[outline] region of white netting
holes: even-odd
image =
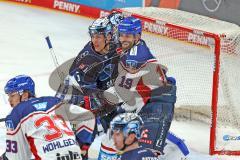
[[[174,29],[173,31],[165,26],[163,22],[158,23],[162,26],[147,25],[143,24],[145,29],[149,30],[156,33],[160,33],[162,35],[158,35],[144,32],[143,38],[147,43],[149,47],[162,64],[166,65],[169,69],[168,75],[176,77],[177,83],[177,92],[176,115],[180,115],[186,118],[195,119],[209,123],[211,123],[211,112],[213,80],[213,72],[215,68],[215,53],[214,49],[216,45],[212,38],[193,33],[186,38],[186,33],[180,29]],[[182,11],[170,9],[163,9],[151,7],[149,8],[127,8],[123,10],[130,12],[164,21],[172,24],[216,34],[221,37],[221,43],[220,68],[219,77],[218,100],[216,139],[216,150],[223,150],[240,151],[240,140],[226,140],[226,135],[229,136],[236,137],[240,136],[240,65],[240,29],[237,25],[198,15]],[[188,42],[198,42],[193,44]]]
[[[231,53],[235,53],[240,54],[240,29],[238,25],[223,21],[222,21],[204,16],[199,15],[183,11],[172,9],[163,8],[149,7],[141,8],[135,7],[137,8],[124,8],[124,10],[134,13],[161,20],[170,23],[175,24],[189,28],[191,28],[208,32],[223,36],[222,39],[222,45],[221,43],[222,50]]]

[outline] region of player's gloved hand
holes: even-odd
[[[90,108],[93,113],[97,116],[103,116],[111,112],[115,109],[115,105],[113,105],[109,103],[106,100],[102,95],[101,91],[100,93],[92,94],[93,95],[89,96],[90,100]]]
[[[173,84],[171,85],[176,85],[176,79],[173,77],[166,77],[168,83]]]
[[[73,94],[71,97],[71,99],[69,101],[70,104],[79,105],[83,105],[84,103],[84,96],[82,95],[77,95]]]

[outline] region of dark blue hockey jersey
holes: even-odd
[[[157,156],[150,150],[142,147],[139,147],[139,148],[129,151],[126,152],[122,154],[119,158],[119,160],[159,160]]]
[[[85,46],[80,52],[76,58],[75,59],[69,71],[69,74],[75,76],[75,78],[81,87],[88,86],[94,86],[99,89],[105,90],[108,85],[109,84],[105,84],[108,83],[110,79],[114,79],[117,75],[117,65],[119,60],[119,56],[117,54],[117,45],[113,44],[110,44],[110,49],[108,53],[103,55],[94,51],[91,41],[85,45]]]

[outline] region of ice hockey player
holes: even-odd
[[[119,60],[118,50],[117,45],[113,41],[113,26],[112,22],[116,21],[117,18],[109,20],[110,18],[106,17],[95,19],[89,27],[89,34],[91,39],[80,52],[74,60],[69,70],[69,76],[65,80],[65,84],[61,86],[56,96],[70,103],[79,105],[85,109],[90,110],[96,114],[100,112],[107,112],[108,106],[104,105],[97,100],[100,100],[101,92],[105,90],[112,85],[112,81],[116,78],[117,72],[117,67]],[[94,138],[93,132],[95,125],[95,119],[89,119],[88,121],[84,121],[81,130],[77,133],[84,137],[80,143],[81,149],[85,151],[83,158],[88,159],[87,151]],[[107,109],[103,111],[101,109]]]
[[[152,150],[143,147],[139,145],[139,140],[141,137],[141,130],[143,126],[143,122],[140,116],[139,116],[135,113],[123,113],[118,115],[111,121],[110,126],[110,130],[111,136],[114,142],[114,144],[119,154],[119,160],[131,160],[129,159],[140,160],[146,159],[149,160],[158,160],[157,155],[152,152]]]
[[[127,112],[135,112],[140,114],[144,122],[146,121],[144,138],[141,141],[142,145],[163,152],[164,147],[167,134],[172,120],[174,108],[174,104],[176,100],[176,92],[175,79],[166,77],[167,68],[157,62],[157,60],[151,53],[145,42],[141,38],[142,28],[140,20],[131,16],[126,18],[118,25],[119,40],[121,44],[123,52],[118,68],[118,75],[114,83],[114,86],[105,91],[104,96],[111,103],[118,103],[122,102],[121,109]],[[107,134],[102,142],[99,156],[99,160],[106,158],[111,159],[116,159],[115,149],[111,140]]]
[[[89,27],[89,34],[92,40],[88,42],[80,52],[74,60],[69,70],[69,76],[74,77],[69,80],[74,82],[66,82],[69,83],[74,83],[78,84],[74,86],[77,93],[81,92],[81,96],[75,97],[80,94],[74,94],[74,91],[73,91],[69,101],[75,104],[81,104],[82,100],[82,95],[90,95],[98,89],[103,90],[107,88],[112,82],[108,79],[110,75],[114,76],[115,74],[111,73],[115,70],[113,69],[114,65],[118,63],[118,59],[115,59],[115,55],[117,58],[116,51],[117,47],[115,43],[112,43],[112,25],[107,17],[102,17],[104,18],[99,18],[94,21]],[[60,97],[63,89],[56,95]],[[64,97],[67,101],[69,97]]]
[[[37,160],[43,159],[47,160],[52,159],[59,160],[64,159],[81,160],[80,149],[73,131],[72,130],[67,118],[64,114],[66,113],[60,112],[63,114],[56,114],[57,110],[62,107],[61,103],[59,98],[53,97],[45,97],[35,98],[35,85],[33,80],[28,76],[24,75],[20,75],[13,78],[8,81],[4,88],[5,92],[9,97],[8,101],[13,109],[10,113],[6,118],[5,122],[7,130],[6,139],[6,151],[1,157],[1,159],[8,160],[18,160],[20,159],[27,160],[31,159],[32,155]]]

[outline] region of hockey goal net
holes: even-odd
[[[143,32],[143,38],[160,62],[168,67],[168,75],[176,78],[177,82],[177,100],[175,114],[185,116],[191,115],[192,119],[202,121],[210,124],[210,154],[240,155],[240,34],[240,30],[239,26],[229,23],[206,17],[178,10],[149,7],[147,8],[126,8],[118,10],[126,15],[131,15],[140,18],[143,23],[143,29],[148,32]]]

